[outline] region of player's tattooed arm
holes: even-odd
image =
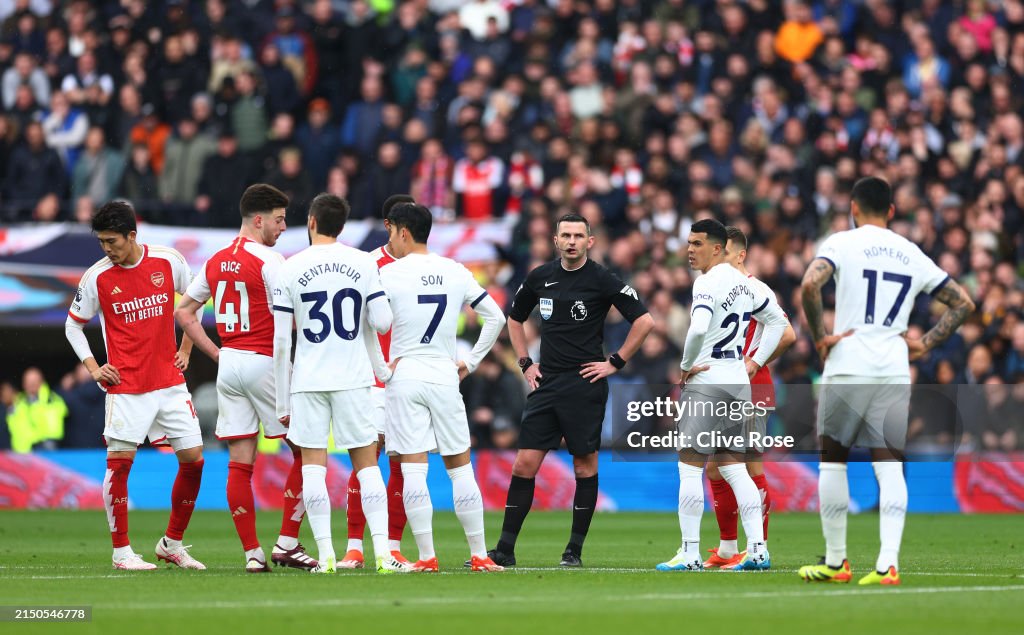
[[[829,262],[821,258],[816,258],[811,263],[804,275],[801,286],[801,295],[805,318],[808,324],[814,342],[819,342],[826,336],[823,315],[822,289],[832,276],[834,269]]]
[[[921,357],[929,351],[946,341],[966,320],[975,311],[975,305],[964,288],[951,279],[935,295],[935,299],[949,307],[943,314],[936,325],[931,329],[919,340],[907,340],[911,360],[915,360]]]

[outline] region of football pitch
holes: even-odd
[[[923,633],[1022,632],[1021,606],[1024,600],[1024,517],[909,514],[901,559],[903,584],[900,588],[857,587],[856,580],[873,566],[878,542],[878,517],[870,513],[850,516],[849,545],[855,580],[851,585],[806,584],[795,575],[798,566],[815,561],[824,548],[816,514],[773,515],[769,542],[774,570],[767,572],[658,573],[652,566],[674,554],[679,538],[676,516],[669,514],[597,514],[583,556],[584,570],[561,570],[556,566],[568,534],[570,515],[566,512],[534,512],[527,520],[517,551],[519,567],[501,574],[470,573],[461,566],[468,549],[453,513],[435,513],[435,537],[442,573],[381,576],[365,570],[320,577],[282,568],[265,575],[244,574],[238,540],[227,512],[196,512],[186,537],[194,555],[210,568],[202,573],[162,567],[153,573],[112,571],[104,512],[0,512],[0,605],[92,606],[91,623],[6,623],[2,632],[134,633],[232,632],[236,633],[381,632],[521,634],[554,633],[744,632],[769,633]],[[155,562],[152,549],[165,527],[167,512],[130,512],[130,529],[135,550]],[[259,527],[266,550],[276,536],[278,512],[262,512]],[[709,512],[702,523],[704,548],[718,545],[715,521]],[[343,512],[335,510],[335,546],[344,553]],[[500,514],[487,514],[488,542],[493,543],[500,529]],[[416,553],[407,529],[404,552],[412,558]],[[314,545],[304,524],[303,544]]]

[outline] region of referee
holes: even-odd
[[[559,448],[563,438],[572,457],[576,479],[571,536],[559,565],[566,567],[581,567],[581,553],[598,498],[598,452],[608,393],[607,377],[620,370],[637,351],[655,323],[634,289],[602,266],[588,259],[587,252],[595,244],[588,221],[578,214],[566,214],[557,221],[554,245],[561,257],[533,270],[516,293],[507,323],[511,342],[519,358],[519,365],[531,390],[523,413],[517,453],[508,493],[502,532],[497,547],[488,554],[498,565],[515,566],[514,546],[533,501],[536,475],[547,452]],[[602,348],[605,318],[612,305],[633,325],[621,349],[606,359]],[[541,361],[530,360],[523,324],[538,305],[541,318]]]

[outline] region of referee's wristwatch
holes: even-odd
[[[528,368],[534,364],[534,361],[530,357],[526,356],[518,359],[518,366],[524,374]]]

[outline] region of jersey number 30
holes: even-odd
[[[354,340],[358,334],[363,300],[361,295],[356,289],[346,288],[335,293],[331,301],[331,305],[333,317],[333,331],[341,338],[347,340]],[[305,303],[313,303],[309,310],[309,319],[320,322],[321,328],[317,333],[305,327],[303,333],[307,340],[313,343],[324,342],[332,330],[332,318],[322,311],[328,300],[328,294],[325,290],[300,294],[300,299]],[[351,329],[346,328],[342,310],[343,304],[346,299],[352,300]]]

